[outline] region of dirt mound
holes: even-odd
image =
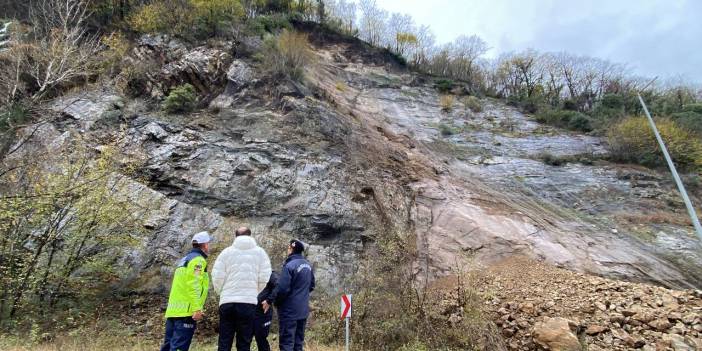
[[[702,291],[668,289],[650,285],[616,281],[569,271],[524,258],[510,258],[492,266],[481,275],[481,290],[487,297],[486,303],[496,323],[500,327],[510,349],[515,350],[547,349],[548,345],[558,341],[558,335],[562,339],[568,338],[570,333],[578,337],[583,350],[627,350],[632,349],[655,350],[702,350]],[[559,318],[567,319],[571,331],[548,330],[549,325],[558,325]]]
[[[345,49],[344,56],[360,63],[383,66],[400,71],[407,71],[406,63],[402,61],[401,57],[393,53],[389,49],[375,47],[364,41],[356,37],[343,34],[337,31],[331,30],[324,26],[314,22],[304,21],[294,21],[293,24],[296,29],[308,33],[309,37],[311,43],[318,48],[324,48],[329,46],[342,44]]]

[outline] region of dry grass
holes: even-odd
[[[441,95],[439,103],[442,110],[442,111],[447,112],[451,111],[453,107],[455,99],[453,95]]]
[[[347,90],[348,88],[348,86],[343,82],[338,82],[335,84],[335,88],[340,91],[343,92]]]
[[[289,75],[293,79],[299,80],[303,78],[304,69],[314,61],[314,54],[311,50],[307,34],[292,31],[284,30],[272,41],[266,43],[267,47],[265,55],[265,65],[275,73],[281,73]]]
[[[615,217],[632,224],[650,223],[659,224],[670,224],[682,226],[692,225],[690,219],[684,214],[680,214],[669,211],[665,211],[653,210],[653,211],[642,213],[635,213],[623,212],[617,213]]]
[[[95,336],[84,335],[59,337],[51,343],[43,343],[39,344],[18,338],[14,337],[0,337],[0,349],[8,351],[104,351],[119,349],[127,351],[158,350],[160,346],[160,340],[153,340],[135,336],[121,336],[117,332],[111,335],[107,334]],[[209,340],[205,341],[201,340],[194,340],[190,350],[195,351],[199,351],[212,350],[216,349],[216,336],[212,336]],[[330,346],[322,346],[311,342],[306,345],[305,350],[312,351],[338,351],[343,349],[343,347]],[[278,344],[270,338],[272,350],[278,351]],[[252,344],[252,350],[256,351],[255,341]]]
[[[469,96],[462,100],[464,101],[463,102],[464,106],[474,112],[482,112],[483,109],[480,101],[477,97],[473,96]]]

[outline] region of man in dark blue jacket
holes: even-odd
[[[303,257],[304,245],[301,241],[292,239],[288,247],[288,257],[283,265],[277,285],[271,298],[278,310],[279,324],[279,351],[303,351],[304,335],[306,323],[309,313],[309,297],[315,286],[315,280],[311,264]],[[269,308],[270,301],[265,301],[263,305],[265,309]]]
[[[270,351],[271,349],[267,338],[269,334],[271,326],[273,314],[273,311],[267,301],[272,301],[272,295],[277,284],[278,276],[279,276],[277,272],[273,271],[266,286],[258,295],[258,304],[254,319],[254,334],[258,349],[258,351]],[[263,302],[267,302],[264,308]]]

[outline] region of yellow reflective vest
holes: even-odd
[[[188,317],[193,316],[194,312],[202,310],[207,296],[209,285],[206,256],[200,249],[194,248],[191,252],[180,260],[174,273],[172,284],[165,316],[166,318],[177,317]]]

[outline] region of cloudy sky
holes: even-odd
[[[638,74],[666,78],[682,75],[687,79],[698,83],[702,83],[702,0],[588,0],[582,1],[546,0],[377,0],[379,6],[391,11],[411,14],[418,24],[427,24],[433,29],[439,42],[447,42],[461,34],[477,34],[487,41],[491,48],[490,56],[502,52],[532,48],[542,51],[565,51],[608,59],[615,62],[626,63]]]

